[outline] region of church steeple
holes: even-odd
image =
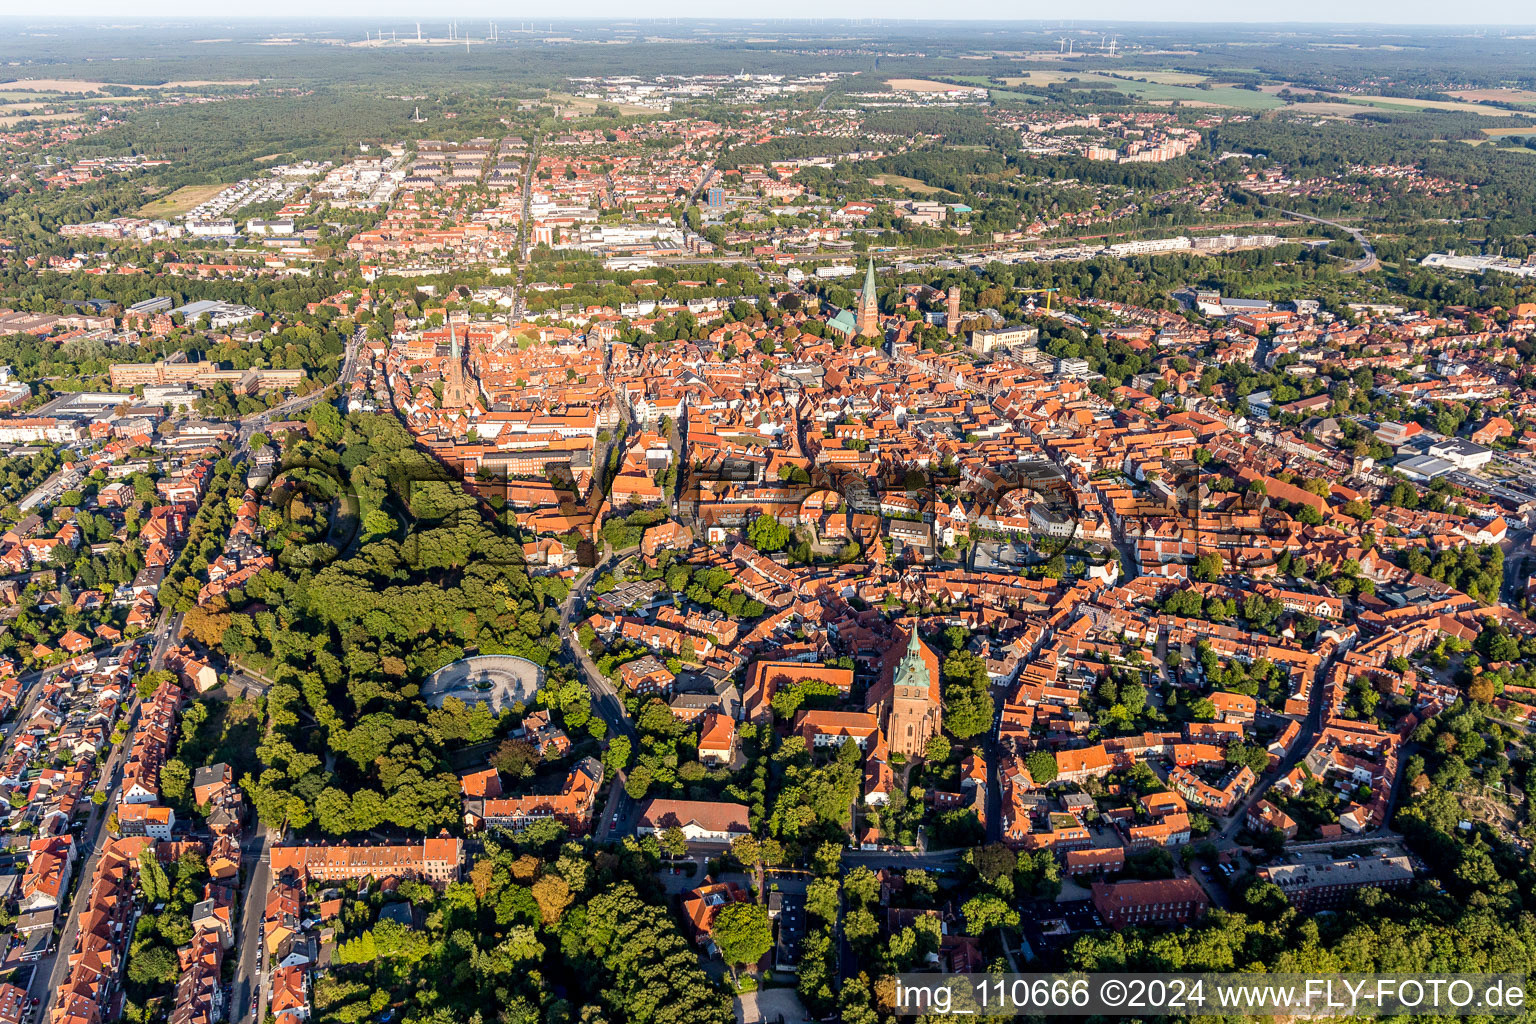
[[[883,334],[879,321],[878,299],[875,281],[875,271],[872,258],[868,263],[865,282],[858,300],[857,322],[858,334],[862,337],[878,338]]]
[[[880,690],[878,699],[891,751],[898,751],[909,757],[922,756],[928,741],[942,730],[942,707],[937,694],[937,667],[933,653],[922,644],[914,621],[904,652],[891,671],[889,690]]]
[[[922,646],[915,626],[911,632],[906,649],[894,673],[894,678],[898,686],[904,686],[921,689],[925,694],[931,682],[927,666],[924,661]]]
[[[444,386],[442,402],[442,408],[456,410],[467,408],[471,404],[472,394],[466,378],[463,355],[453,322],[450,320],[448,324],[450,335],[450,352],[444,371]]]

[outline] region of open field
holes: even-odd
[[[1291,111],[1343,117],[1352,117],[1362,113],[1360,105],[1344,102],[1303,102],[1290,105],[1284,109]]]
[[[1528,126],[1520,126],[1518,127],[1504,127],[1486,128],[1480,129],[1484,134],[1491,137],[1536,135],[1536,127]]]
[[[1206,109],[1228,109],[1229,105],[1218,101],[1202,100],[1178,100],[1179,105],[1187,108]],[[1175,100],[1147,100],[1150,105],[1171,107]]]
[[[1033,95],[992,88],[989,92],[989,98],[995,102],[1004,100],[1032,104],[1040,104],[1046,101],[1041,97]]]
[[[164,218],[182,214],[217,194],[229,185],[224,184],[184,186],[167,196],[144,205],[137,212],[138,216]]]
[[[1339,100],[1357,105],[1375,107],[1384,109],[1413,111],[1434,110],[1472,113],[1493,117],[1503,117],[1518,116],[1516,112],[1472,103],[1445,101],[1408,99],[1393,97],[1359,96],[1347,96],[1339,95]]]
[[[1449,92],[1449,94],[1461,100],[1472,101],[1482,101],[1505,102],[1524,104],[1536,104],[1536,91],[1517,89],[1479,89]]]
[[[1210,80],[1200,75],[1178,72],[1137,72],[1136,77],[1147,81],[1130,81],[1098,73],[1055,69],[1046,71],[1032,71],[1021,77],[1001,78],[1004,85],[1042,87],[1057,84],[1070,84],[1075,88],[1112,90],[1136,96],[1149,103],[1169,103],[1176,101],[1204,106],[1259,110],[1272,109],[1281,105],[1281,101],[1266,93],[1218,85],[1205,89],[1195,87]]]
[[[547,98],[551,101],[572,108],[585,115],[593,114],[599,105],[613,107],[619,111],[621,115],[643,115],[660,113],[659,109],[640,105],[616,103],[594,100],[563,93],[550,93]]]
[[[925,194],[932,194],[937,193],[947,195],[954,195],[948,191],[925,183],[917,179],[893,174],[882,174],[869,179],[872,184],[892,186],[904,188],[910,191]]]
[[[83,119],[94,116],[71,112],[60,112],[62,113],[12,115],[0,116],[0,127],[9,127],[24,121],[53,121]]]
[[[70,93],[29,93],[21,91],[0,90],[0,102],[11,103],[66,103],[94,105],[129,102],[140,99],[140,97],[112,95],[92,96]]]
[[[19,79],[0,83],[0,88],[26,89],[38,92],[69,94],[99,91],[109,86],[117,86],[134,90],[193,88],[212,86],[257,85],[258,79],[247,79],[220,81],[208,80],[184,80],[167,82],[160,85],[137,85],[91,81],[79,81],[63,79]]]
[[[1150,72],[1136,71],[1131,73],[1136,77],[1144,78],[1153,83],[1165,85],[1197,85],[1204,81],[1212,80],[1208,76],[1187,72]]]
[[[886,80],[886,84],[897,90],[928,93],[942,93],[958,88],[954,84],[921,79],[899,78]]]
[[[1518,116],[1518,112],[1467,102],[1435,100],[1421,100],[1405,98],[1335,93],[1324,93],[1327,105],[1348,105],[1356,107],[1364,106],[1397,111],[1421,111],[1432,110],[1473,113],[1493,117]],[[1261,86],[1262,93],[1272,95],[1286,89],[1311,95],[1313,91],[1287,84]],[[1319,102],[1294,104],[1291,109],[1316,110],[1325,104]],[[1486,90],[1493,93],[1499,90]]]

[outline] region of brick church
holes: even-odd
[[[929,739],[940,734],[942,725],[939,660],[935,652],[920,639],[914,627],[904,645],[895,645],[886,653],[879,680],[870,687],[866,709],[879,719],[891,751],[901,753],[910,758],[921,757]]]

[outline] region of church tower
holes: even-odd
[[[960,321],[960,306],[961,294],[959,286],[951,286],[947,293],[946,326],[948,335],[952,337],[958,332]]]
[[[870,259],[864,285],[859,297],[857,311],[857,329],[860,337],[877,338],[882,336],[875,281],[874,265]]]
[[[457,337],[455,326],[451,320],[448,324],[450,335],[450,352],[444,374],[444,384],[442,407],[446,410],[461,410],[467,408],[472,402],[471,393],[465,378],[464,359]]]
[[[922,756],[929,739],[941,732],[942,707],[938,692],[937,656],[923,644],[914,627],[905,651],[893,670],[885,725],[889,749],[900,752],[910,758]]]

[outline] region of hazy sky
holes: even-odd
[[[317,16],[360,16],[371,20],[384,17],[428,19],[494,17],[503,22],[525,19],[567,18],[724,17],[805,17],[948,19],[1086,20],[1224,22],[1326,22],[1437,25],[1536,25],[1536,5],[1529,0],[1473,0],[1461,4],[1444,0],[1295,0],[1237,3],[1226,0],[1080,0],[1067,9],[1061,5],[1012,0],[973,0],[964,4],[936,4],[929,0],[882,0],[877,4],[852,0],[780,0],[724,4],[716,0],[563,0],[537,3],[484,0],[270,0],[238,9],[201,0],[55,0],[34,9],[37,14],[109,18],[121,21],[142,17]]]

